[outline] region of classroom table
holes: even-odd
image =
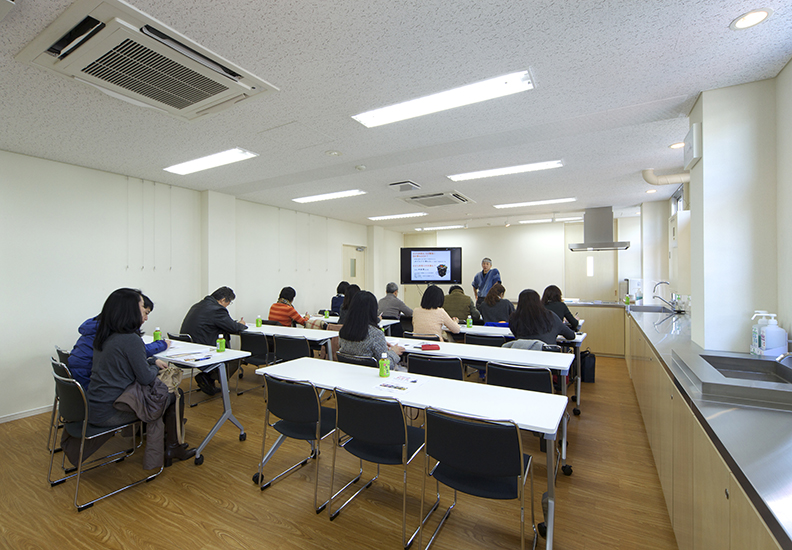
[[[159,359],[186,368],[197,368],[205,374],[219,368],[219,376],[223,406],[223,413],[196,449],[195,460],[196,465],[202,464],[204,460],[202,451],[227,419],[240,429],[239,439],[243,442],[246,438],[246,434],[242,425],[232,413],[226,370],[223,366],[226,362],[233,361],[251,356],[250,352],[231,349],[227,349],[223,352],[217,352],[215,347],[192,343],[173,341],[169,348],[155,356]],[[144,341],[149,344],[152,340],[151,336],[143,336]]]
[[[263,334],[267,336],[272,336],[277,335],[297,338],[302,336],[311,342],[315,342],[325,346],[328,359],[332,361],[333,356],[331,344],[332,338],[337,337],[339,333],[337,331],[310,329],[295,327],[287,327],[275,325],[264,325],[256,328],[255,323],[247,323],[248,328],[246,332],[251,332]]]
[[[309,381],[319,388],[327,390],[337,388],[375,396],[395,397],[405,406],[423,409],[431,407],[461,414],[496,420],[513,420],[520,429],[543,433],[546,439],[555,440],[567,405],[567,398],[563,396],[413,374],[392,372],[390,379],[379,378],[377,369],[338,362],[333,363],[313,358],[302,358],[257,369],[256,374],[265,374],[300,381]],[[548,500],[546,549],[552,549],[553,543],[555,503],[555,445],[550,443],[547,447],[547,468]],[[398,384],[399,378],[416,380],[416,385],[404,384],[408,389],[400,391],[382,387],[383,380]]]
[[[379,322],[379,327],[386,330],[386,334],[389,335],[391,334],[391,326],[395,324],[399,324],[401,322],[399,320],[391,319],[381,319]],[[318,316],[311,316],[310,319],[313,320],[321,320],[327,323],[332,324],[338,324],[339,316],[332,316],[326,317],[316,315]]]

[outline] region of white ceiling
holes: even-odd
[[[404,180],[419,182],[422,192],[460,191],[475,203],[427,209],[425,218],[375,223],[393,230],[408,231],[417,226],[465,223],[472,227],[527,219],[609,205],[624,213],[641,202],[670,198],[676,186],[659,187],[653,196],[639,171],[654,167],[659,174],[681,172],[683,152],[667,148],[687,134],[687,114],[701,91],[775,77],[792,56],[792,19],[788,2],[765,0],[758,4],[740,0],[492,0],[488,1],[278,0],[191,1],[132,0],[137,8],[281,89],[203,120],[185,122],[116,100],[88,87],[17,62],[13,57],[71,4],[70,0],[20,0],[0,25],[0,149],[198,190],[214,190],[247,200],[363,224],[373,224],[366,217],[418,211],[387,184]],[[368,130],[350,117],[361,112],[527,68],[533,73],[536,90]],[[183,177],[162,171],[163,167],[238,146],[261,154],[252,160]],[[565,161],[562,169],[454,183],[445,175],[556,159]],[[727,27],[734,18],[756,7],[773,7],[774,17],[755,28],[736,32]],[[348,189],[363,189],[367,195],[301,206],[291,198]],[[497,211],[492,204],[577,196],[577,203]]]

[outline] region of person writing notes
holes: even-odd
[[[449,331],[455,334],[459,333],[461,329],[458,323],[458,319],[450,317],[443,307],[445,297],[443,292],[438,286],[429,286],[422,297],[420,307],[413,310],[413,326],[415,334],[433,334],[443,338],[443,325]]]
[[[485,323],[490,322],[488,323],[508,322],[511,315],[514,311],[514,306],[510,301],[504,299],[506,289],[499,283],[495,283],[490,289],[485,298],[478,308]]]
[[[394,369],[398,365],[404,348],[398,345],[388,345],[384,334],[378,325],[379,321],[377,313],[377,300],[371,292],[361,291],[354,296],[349,307],[346,320],[339,332],[339,351],[352,355],[371,357],[378,359],[386,352]]]
[[[558,316],[543,305],[537,292],[531,289],[527,289],[520,292],[517,308],[510,318],[510,329],[516,339],[526,339],[539,340],[549,345],[555,345],[559,335],[566,339],[571,340],[575,339],[575,333],[561,321]]]
[[[282,325],[288,327],[292,326],[292,321],[298,324],[305,325],[309,319],[309,315],[301,316],[293,306],[292,303],[296,295],[296,291],[291,287],[284,287],[280,293],[278,301],[271,306],[268,317],[269,321],[277,321]]]
[[[574,331],[579,330],[579,322],[571,312],[563,300],[560,288],[554,285],[549,285],[544,291],[542,298],[542,302],[547,309],[555,313],[558,317],[567,322],[570,328]]]

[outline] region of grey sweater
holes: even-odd
[[[340,351],[347,354],[371,357],[379,360],[383,352],[387,353],[391,363],[391,369],[399,364],[400,356],[396,353],[388,349],[386,339],[384,334],[378,327],[369,326],[367,335],[365,339],[359,342],[347,340],[339,337]]]
[[[116,412],[113,404],[129,385],[136,381],[145,386],[152,384],[158,373],[158,368],[147,361],[144,343],[138,334],[126,334],[114,333],[105,341],[102,350],[94,350],[93,367],[87,396],[89,404],[89,422],[96,424],[102,424]]]

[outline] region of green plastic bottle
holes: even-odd
[[[466,327],[468,328],[472,328],[472,316],[470,315],[468,315],[466,322]]]
[[[324,312],[324,318],[327,319],[329,318],[329,311],[325,309]]]
[[[256,320],[256,327],[262,327],[262,319],[260,315],[259,315]]]
[[[218,336],[217,345],[217,352],[224,352],[226,348],[226,342],[224,338],[223,339],[223,334],[219,334]]]
[[[157,327],[153,333],[153,341],[158,341],[162,339],[162,335],[161,331],[159,327]]]
[[[389,377],[390,373],[390,361],[388,357],[387,353],[383,352],[380,360],[379,361],[379,377]]]

